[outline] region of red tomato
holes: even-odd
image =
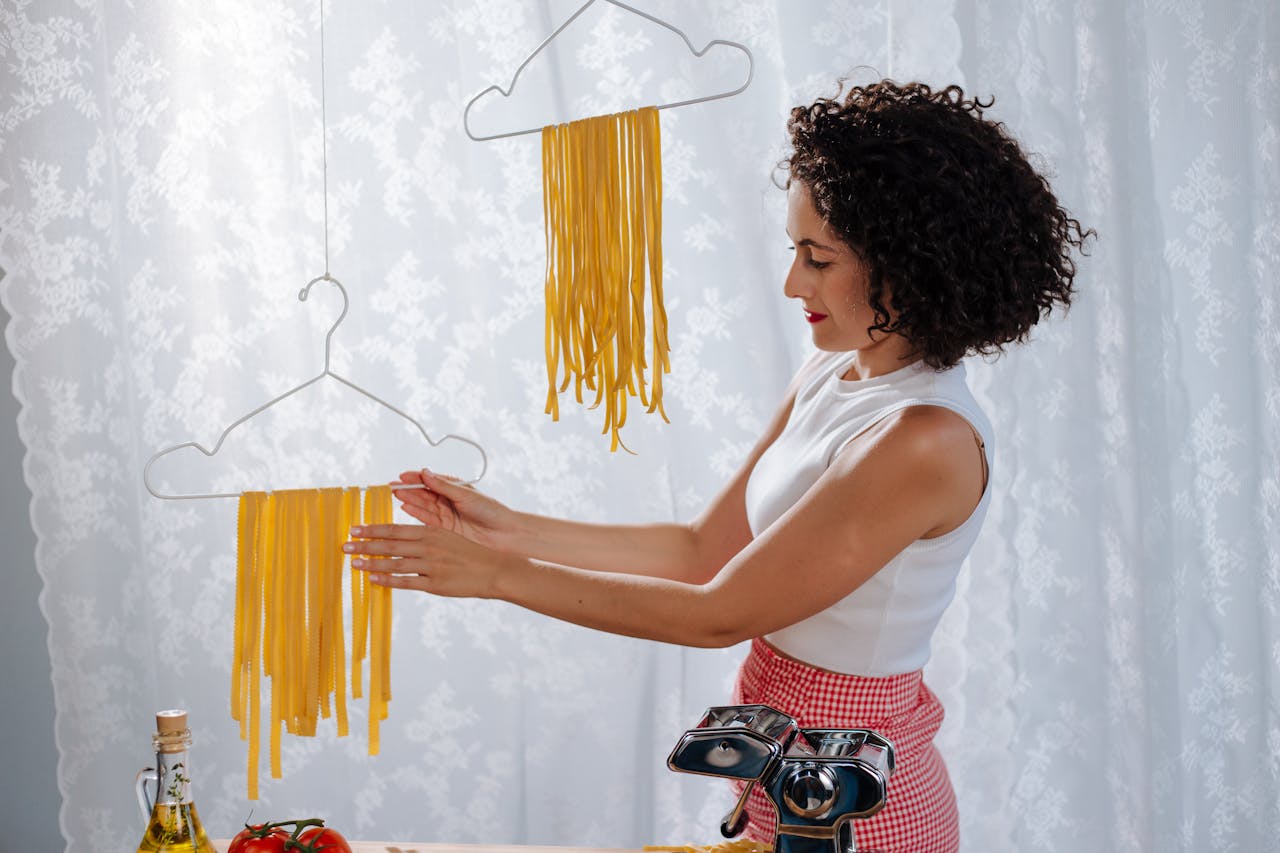
[[[298,839],[304,846],[309,845],[318,853],[352,853],[352,849],[342,835],[335,830],[327,827],[312,826],[302,832]]]
[[[284,853],[288,836],[272,835],[247,840],[239,853]]]
[[[291,837],[289,833],[280,828],[271,829],[264,835],[260,835],[263,825],[259,824],[242,830],[233,838],[226,853],[283,853],[286,841]]]

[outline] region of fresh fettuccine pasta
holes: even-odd
[[[745,839],[732,839],[708,845],[676,845],[670,846],[647,845],[642,848],[647,853],[772,853],[772,845]]]
[[[619,431],[626,421],[628,396],[639,396],[642,405],[667,420],[662,401],[662,374],[670,372],[667,319],[663,302],[661,231],[662,188],[658,110],[651,107],[547,127],[542,132],[543,185],[547,251],[545,344],[548,384],[546,412],[559,420],[559,395],[573,382],[576,401],[584,402],[583,386],[595,394],[591,407],[605,406],[604,433],[611,434],[611,452],[621,446]]]
[[[272,778],[281,778],[280,742],[282,730],[293,735],[315,736],[317,719],[335,716],[338,737],[348,735],[347,682],[348,661],[344,637],[344,572],[347,563],[341,549],[352,525],[388,523],[393,519],[390,486],[367,488],[362,505],[358,487],[242,493],[239,503],[231,708],[242,738],[248,741],[248,798],[257,800],[262,718],[261,677],[269,678],[269,761]],[[369,755],[379,753],[379,723],[386,718],[390,695],[391,590],[371,584],[365,572],[350,571],[351,652],[349,693],[357,699],[363,695],[362,663],[369,661]]]

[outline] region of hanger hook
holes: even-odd
[[[331,283],[340,291],[343,302],[343,307],[340,314],[328,331],[325,341],[324,367],[325,373],[330,373],[330,361],[331,339],[338,326],[348,313],[349,303],[349,298],[344,286],[327,272],[311,280],[299,292],[298,296],[299,300],[305,302],[308,298],[312,286],[319,282],[326,281]]]
[[[681,38],[694,57],[702,58],[713,46],[721,45],[740,50],[747,60],[747,79],[738,87],[728,91],[655,105],[658,110],[687,106],[730,97],[743,92],[754,79],[754,58],[750,48],[739,42],[721,39],[711,40],[699,50],[683,30],[664,20],[618,0],[606,0],[609,4],[648,20],[672,32]],[[464,133],[474,141],[492,140],[542,132],[543,128],[539,127],[516,131],[478,136],[470,130],[469,113],[474,105],[491,92],[497,91],[504,99],[511,97],[521,73],[544,48],[554,40],[587,10],[597,0],[588,0],[581,7],[536,47],[517,68],[506,89],[497,84],[491,85],[473,96],[464,107],[463,116]]]

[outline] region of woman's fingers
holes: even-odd
[[[445,492],[457,488],[469,488],[461,478],[446,474],[439,474],[425,468],[415,471],[405,471],[400,474],[400,482],[408,484],[420,484],[426,486],[428,490],[438,486],[440,491]]]
[[[426,539],[435,528],[419,525],[379,524],[351,527],[351,534],[353,539],[343,544],[342,549],[346,554],[375,557],[398,557],[421,556],[427,547]],[[353,560],[352,565],[356,566],[358,560]]]
[[[350,535],[365,540],[393,539],[400,540],[412,540],[420,537],[423,528],[418,525],[386,524],[375,524],[371,525],[358,525],[350,528]]]
[[[429,576],[422,574],[393,574],[375,573],[370,576],[371,582],[381,586],[416,590],[424,592],[434,592]]]
[[[407,575],[426,574],[429,569],[424,560],[414,557],[363,558],[357,557],[351,561],[352,568],[372,574]]]
[[[474,543],[452,530],[431,525],[374,524],[351,527],[352,539],[342,545],[343,552],[352,555],[351,568],[367,572],[371,580],[379,585],[416,589],[438,595],[470,597],[490,595],[494,586],[495,572],[501,568],[495,552]]]
[[[404,495],[402,494],[397,496],[401,506],[407,510],[410,508],[415,508],[419,510],[438,510],[441,505],[440,500],[434,496],[428,498],[420,494],[416,495]],[[423,490],[412,490],[420,493]]]
[[[413,543],[407,541],[387,540],[374,540],[370,541],[348,543],[344,545],[343,550],[349,554],[372,557],[396,557],[413,556],[415,549]]]
[[[411,506],[423,509],[434,509],[442,513],[452,511],[452,507],[446,498],[426,488],[417,488],[409,489],[395,489],[395,495],[403,507],[407,508]]]
[[[475,492],[474,487],[467,485],[459,478],[450,475],[436,474],[424,468],[420,474],[422,483],[429,489],[449,498],[459,495],[461,491]]]
[[[419,505],[425,505],[442,500],[430,488],[426,487],[421,473],[417,471],[407,471],[400,474],[399,481],[407,485],[412,485],[416,488],[401,488],[392,490],[396,497],[403,503],[411,503]],[[415,486],[423,486],[419,488]]]
[[[402,505],[403,511],[424,524],[438,526],[442,524],[443,520],[439,513],[429,508],[424,509],[416,506]]]
[[[343,544],[342,549],[347,554],[371,556],[422,556],[435,549],[456,541],[457,534],[438,526],[415,524],[376,524],[351,527],[352,539]]]

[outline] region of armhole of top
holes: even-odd
[[[991,464],[987,444],[976,424],[972,413],[943,398],[919,398],[898,403],[888,407],[876,415],[874,419],[862,427],[859,431],[840,442],[832,451],[827,461],[827,468],[831,465],[839,454],[851,443],[891,416],[912,407],[929,406],[946,409],[960,416],[970,429],[980,451],[983,473],[983,486],[979,501],[979,505],[986,500],[991,486]],[[952,530],[942,536],[951,535]],[[963,526],[967,520],[954,530]]]

